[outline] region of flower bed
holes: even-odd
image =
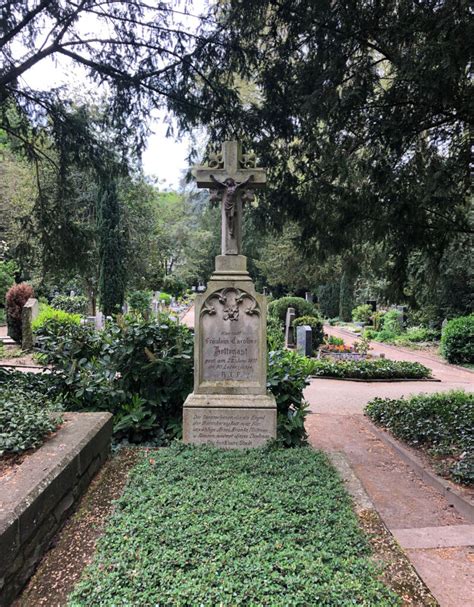
[[[69,600],[69,607],[122,604],[151,605],[342,605],[399,605],[399,600],[378,579],[365,536],[359,528],[348,497],[341,482],[324,456],[308,448],[280,450],[221,451],[205,447],[187,448],[177,446],[148,454],[134,471],[128,488],[118,504],[104,537],[100,540],[96,557]]]
[[[328,377],[352,379],[426,379],[431,377],[431,370],[419,363],[403,361],[394,361],[386,359],[362,360],[355,361],[341,360],[320,359],[311,361],[311,374],[315,377]]]
[[[422,449],[435,458],[436,466],[440,472],[466,484],[474,484],[474,395],[461,391],[447,392],[427,395],[423,394],[414,396],[409,399],[388,399],[376,398],[367,405],[365,412],[375,423],[389,430],[395,436],[405,441],[412,446]]]

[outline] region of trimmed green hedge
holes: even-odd
[[[449,472],[455,479],[468,484],[474,484],[474,394],[461,391],[451,391],[427,395],[423,394],[414,396],[409,399],[388,399],[376,398],[367,405],[365,412],[375,423],[388,429],[397,437],[416,447],[426,447],[433,455],[454,457],[455,463],[450,463]]]
[[[287,310],[290,306],[295,309],[295,314],[296,318],[303,316],[317,316],[317,310],[314,304],[305,300],[305,299],[299,297],[287,296],[273,301],[268,304],[268,314],[285,322]]]
[[[402,603],[379,579],[366,539],[358,526],[352,503],[336,473],[323,455],[310,449],[226,451],[202,447],[175,447],[148,453],[134,470],[128,487],[117,504],[104,536],[99,539],[96,555],[69,599],[69,607],[126,605],[195,606],[279,606],[292,607],[308,605],[348,607],[355,605],[393,607]]]
[[[311,360],[311,374],[316,377],[321,376],[341,378],[364,379],[422,379],[431,377],[431,371],[426,367],[416,362],[398,361],[394,361],[386,359],[364,360],[357,361],[345,360],[327,359]]]
[[[462,364],[467,363],[474,363],[474,313],[469,316],[456,318],[449,321],[443,329],[441,341],[441,351],[444,357],[451,363],[458,363]]]

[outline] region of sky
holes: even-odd
[[[144,171],[146,175],[155,179],[161,189],[178,189],[180,181],[185,171],[189,168],[187,158],[191,143],[189,138],[166,137],[168,126],[164,121],[165,112],[156,110],[152,115],[149,125],[152,131],[142,158]],[[87,95],[88,88],[94,94],[95,85],[86,78],[85,70],[81,67],[77,67],[66,57],[54,58],[47,57],[30,68],[22,77],[31,88],[46,89],[63,85],[77,90],[82,98]],[[179,20],[190,32],[196,26],[196,20],[188,16],[184,16]],[[193,0],[193,11],[198,14],[207,5],[207,0]]]

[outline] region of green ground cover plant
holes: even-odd
[[[146,454],[134,470],[127,489],[117,505],[104,536],[99,541],[96,556],[69,598],[69,607],[128,605],[219,606],[294,606],[308,605],[348,607],[355,605],[386,607],[400,605],[399,599],[379,581],[366,539],[359,528],[348,496],[341,481],[324,456],[308,448],[290,450],[276,449],[240,451],[225,451],[202,447],[175,446]]]
[[[420,394],[407,399],[388,399],[376,398],[367,405],[365,412],[375,423],[387,429],[397,437],[413,446],[425,449],[432,455],[439,457],[446,470],[454,479],[467,484],[474,484],[474,394],[461,391],[452,391],[433,394]]]
[[[419,326],[407,327],[406,331],[397,334],[390,330],[384,329],[377,331],[371,328],[365,328],[363,335],[368,339],[405,347],[412,347],[418,344],[434,344],[440,339],[440,332],[437,330]]]
[[[352,310],[352,319],[354,322],[358,322],[369,323],[372,313],[372,309],[371,305],[367,304],[363,304],[356,307]]]
[[[61,326],[65,328],[70,325],[80,325],[81,319],[80,314],[68,312],[64,310],[54,308],[48,305],[42,305],[38,315],[32,323],[33,331],[37,332],[47,323],[53,321],[56,325],[57,332]]]
[[[442,354],[450,363],[465,364],[470,364],[474,363],[474,314],[449,320],[443,330],[441,341],[441,350]]]
[[[16,378],[15,374],[11,375],[2,369],[0,375],[0,456],[6,453],[20,453],[28,449],[40,446],[48,435],[56,429],[61,422],[61,416],[57,411],[62,408],[60,402],[54,398],[45,398],[44,394],[38,391],[36,385],[30,385],[25,381],[6,381],[7,378]]]
[[[431,374],[430,370],[426,367],[416,362],[398,361],[394,361],[386,359],[362,360],[338,360],[328,358],[324,359],[312,359],[310,366],[311,375],[318,377],[334,377],[351,379],[422,379],[429,378]]]

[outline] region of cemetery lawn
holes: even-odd
[[[146,452],[133,472],[127,489],[119,501],[105,533],[98,544],[96,555],[69,599],[69,607],[97,605],[218,606],[283,606],[310,605],[342,607],[348,605],[392,606],[401,604],[398,598],[379,580],[367,540],[360,528],[343,485],[324,455],[309,448],[238,451],[224,451],[206,447],[187,447],[176,445],[166,449]]]

